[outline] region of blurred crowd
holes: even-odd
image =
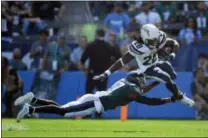
[[[91,10],[95,21],[100,20],[104,20],[104,27],[106,31],[116,33],[118,38],[124,39],[124,34],[128,27],[130,23],[135,23],[140,26],[148,23],[155,24],[165,31],[170,35],[177,38],[181,42],[185,42],[183,43],[189,44],[195,41],[199,41],[208,36],[207,29],[208,31],[208,2],[204,1],[193,1],[189,2],[181,1],[183,2],[177,1],[156,1],[152,2],[142,1],[118,2],[113,2],[108,1],[104,2],[90,2]]]
[[[64,10],[64,6],[58,1],[48,2],[50,1],[2,1],[2,9],[1,7],[2,15],[1,21],[2,23],[2,35],[3,37],[10,36],[16,37],[17,36],[25,36],[29,35],[36,34],[41,30],[47,27],[48,27],[48,23],[55,20],[59,18],[61,18],[62,15]]]

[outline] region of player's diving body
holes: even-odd
[[[39,99],[34,96],[31,92],[19,98],[15,101],[15,105],[24,105],[22,109],[17,116],[18,123],[24,116],[29,115],[35,113],[48,113],[61,115],[66,117],[70,117],[83,116],[90,115],[96,112],[98,113],[114,109],[120,106],[126,105],[131,102],[136,101],[134,102],[150,105],[160,105],[175,102],[175,97],[163,98],[149,98],[141,95],[160,83],[154,82],[147,86],[145,86],[145,79],[144,75],[137,74],[137,72],[133,72],[128,74],[126,78],[121,79],[115,83],[108,89],[105,91],[98,92],[94,94],[86,94],[84,95],[76,101],[70,102],[64,105],[60,105],[50,100]]]
[[[194,105],[194,101],[182,94],[173,80],[176,78],[176,74],[170,63],[166,61],[163,61],[159,60],[158,53],[162,50],[166,48],[166,46],[170,48],[171,50],[170,54],[167,58],[173,58],[175,57],[175,53],[179,47],[178,43],[174,40],[166,37],[166,34],[158,29],[158,28],[151,24],[145,24],[147,25],[143,25],[140,31],[140,35],[137,36],[133,42],[129,45],[129,49],[127,53],[117,61],[107,70],[102,74],[94,77],[95,80],[102,80],[107,78],[111,73],[112,72],[117,70],[135,58],[138,64],[138,67],[137,72],[139,73],[143,73],[145,74],[147,78],[151,78],[156,80],[160,82],[164,82],[168,90],[173,93],[173,97],[174,96],[183,103],[191,107],[195,106]]]

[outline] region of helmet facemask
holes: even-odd
[[[159,40],[157,38],[153,39],[152,40],[150,39],[146,39],[144,43],[151,49],[155,49],[158,45],[159,44]]]

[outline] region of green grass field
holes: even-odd
[[[2,136],[5,137],[108,137],[109,136],[118,137],[160,137],[208,137],[208,121],[198,121],[176,120],[129,120],[123,122],[119,120],[76,120],[58,119],[54,120],[50,119],[27,119],[23,120],[19,123],[12,119],[2,119]]]

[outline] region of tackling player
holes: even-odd
[[[139,74],[136,73],[138,72],[133,72],[129,74],[128,74],[126,78],[125,79],[121,79],[115,83],[108,89],[105,91],[98,92],[95,94],[86,94],[76,101],[73,101],[68,103],[64,105],[60,105],[56,103],[53,101],[41,99],[36,98],[32,93],[29,93],[24,96],[20,97],[15,101],[15,105],[20,105],[25,104],[22,110],[18,113],[17,119],[18,123],[25,115],[27,115],[35,113],[45,113],[58,114],[66,117],[70,117],[83,116],[90,115],[96,112],[98,113],[114,109],[119,106],[127,105],[129,103],[133,101],[149,105],[160,105],[175,102],[175,98],[174,97],[164,98],[150,98],[143,96],[141,96],[142,94],[148,91],[155,86],[159,84],[158,82],[154,82],[146,87],[145,86],[145,79],[143,75]],[[28,104],[34,104],[37,106],[32,106]]]
[[[147,25],[143,25],[140,31],[140,35],[136,37],[135,36],[135,41],[134,41],[129,45],[129,49],[127,53],[117,61],[107,70],[102,74],[94,77],[95,80],[103,80],[107,78],[111,73],[112,72],[117,70],[135,58],[138,64],[139,69],[136,71],[139,73],[144,73],[148,78],[152,78],[161,82],[164,82],[169,91],[171,91],[175,97],[183,103],[186,104],[191,107],[194,105],[194,101],[182,94],[173,80],[174,77],[172,77],[166,72],[164,71],[167,66],[163,64],[163,65],[158,64],[159,60],[158,55],[159,50],[163,48],[163,46],[167,43],[165,34],[161,32],[158,28],[151,24],[145,24]],[[176,73],[173,72],[172,76]]]

